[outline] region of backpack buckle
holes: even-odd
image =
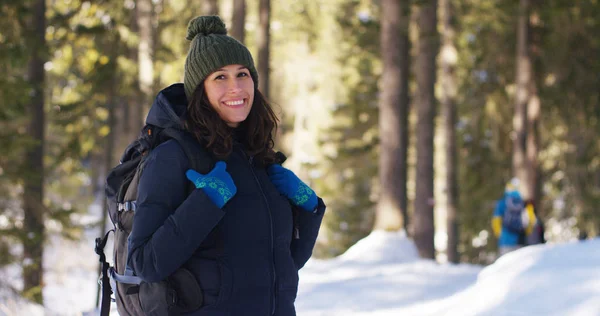
[[[102,257],[105,255],[103,250],[104,250],[106,244],[108,239],[108,235],[112,232],[114,232],[115,231],[111,229],[103,236],[105,237],[99,237],[95,239],[95,251],[98,255]]]
[[[118,203],[118,210],[121,211],[135,211],[136,209],[136,201],[124,201],[126,202]]]

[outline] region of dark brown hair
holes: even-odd
[[[212,107],[208,99],[202,82],[197,87],[188,103],[185,124],[186,129],[215,156],[219,159],[225,159],[232,153],[234,133],[238,135],[236,140],[242,143],[247,154],[255,157],[254,159],[266,165],[276,162],[277,160],[274,150],[274,134],[277,128],[277,118],[271,107],[259,90],[255,88],[253,104],[248,117],[235,129],[227,125]]]

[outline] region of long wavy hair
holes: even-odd
[[[273,149],[274,145],[274,134],[278,125],[278,119],[271,107],[259,90],[255,88],[252,107],[247,118],[234,129],[226,124],[211,106],[205,91],[203,81],[197,87],[187,105],[187,113],[184,123],[186,129],[192,133],[198,141],[202,144],[215,156],[220,159],[225,159],[233,152],[234,134],[239,142],[243,143],[246,153],[265,165],[277,162],[277,158]]]

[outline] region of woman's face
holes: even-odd
[[[249,70],[244,66],[235,64],[222,67],[209,75],[204,81],[204,86],[207,97],[212,107],[227,124],[231,127],[236,127],[247,118],[251,109],[254,97],[254,83]]]

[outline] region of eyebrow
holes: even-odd
[[[244,66],[242,66],[237,69],[237,70],[248,69],[248,67]],[[214,72],[218,71],[222,71],[225,72],[227,71],[223,68],[219,68],[221,69],[218,69]]]

